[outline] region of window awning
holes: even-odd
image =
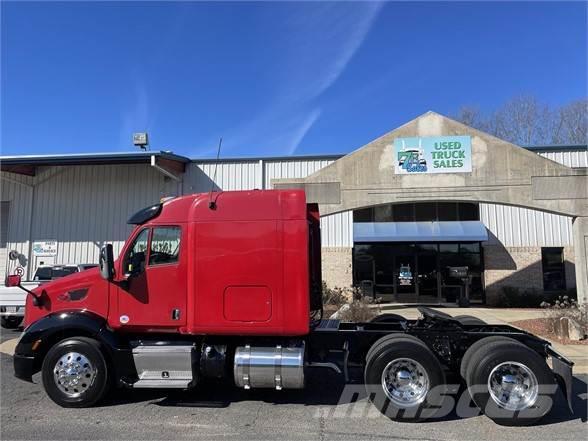
[[[485,225],[480,221],[439,221],[435,222],[392,222],[354,223],[353,230],[354,242],[443,242],[488,241],[488,234]]]

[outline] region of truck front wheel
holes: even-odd
[[[83,337],[76,337],[64,340],[53,346],[48,352],[43,362],[42,369],[43,384],[47,394],[54,402],[63,407],[90,407],[104,396],[108,385],[108,373],[106,361],[100,349],[99,343],[94,339]]]
[[[434,355],[423,342],[416,338],[408,335],[398,335],[393,338],[389,336],[374,344],[366,359],[365,378],[365,385],[368,397],[380,412],[392,419],[404,421],[416,421],[435,417],[441,408],[443,393],[442,388],[445,382],[443,371],[438,361]]]

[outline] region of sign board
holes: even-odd
[[[420,174],[443,173],[463,173],[472,171],[471,154],[471,136],[440,136],[438,137],[418,137],[396,138],[394,142],[394,166],[396,174]]]
[[[53,257],[57,255],[57,241],[51,240],[46,240],[44,241],[37,241],[33,242],[33,255],[39,257]]]

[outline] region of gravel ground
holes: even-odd
[[[441,421],[415,424],[393,422],[382,416],[361,396],[355,405],[337,404],[343,387],[337,377],[323,372],[308,377],[308,388],[301,391],[244,391],[231,388],[209,386],[190,394],[155,391],[122,390],[113,394],[99,407],[88,409],[63,409],[52,403],[45,395],[38,374],[34,379],[37,384],[31,384],[14,379],[12,369],[12,357],[0,353],[1,382],[0,387],[1,426],[0,435],[1,440],[24,439],[62,440],[77,439],[107,440],[114,439],[137,440],[213,439],[286,440],[372,439],[459,440],[585,440],[588,428],[586,422],[587,376],[579,376],[574,383],[574,415],[569,412],[563,399],[558,399],[551,414],[536,427],[512,428],[498,426],[484,416],[459,419],[451,415]],[[187,405],[199,399],[210,407],[192,407]],[[18,333],[2,333],[1,341],[16,337]]]

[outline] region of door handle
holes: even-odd
[[[172,312],[171,317],[172,315],[172,320],[179,320],[180,316],[180,310],[178,309],[173,309]]]

